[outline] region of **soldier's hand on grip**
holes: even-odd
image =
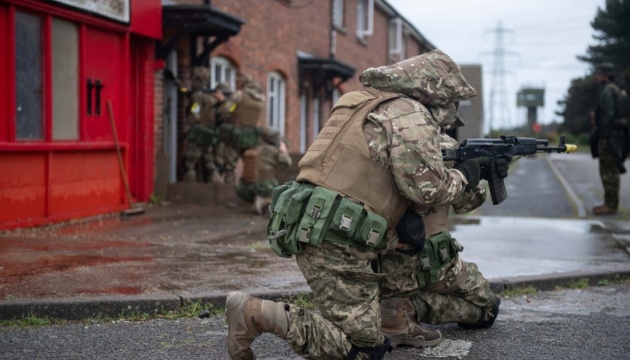
[[[512,157],[508,155],[506,158],[496,159],[494,159],[495,164],[495,168],[502,178],[506,178],[508,175],[509,165],[511,161]]]
[[[475,189],[482,177],[482,169],[488,169],[491,162],[491,159],[487,157],[482,157],[478,158],[472,159],[467,159],[458,163],[454,167],[454,169],[459,170],[463,174],[466,179],[468,183],[465,190]]]

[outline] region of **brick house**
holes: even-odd
[[[393,63],[402,59],[433,50],[434,46],[390,5],[385,0],[211,0],[163,0],[163,12],[165,20],[163,44],[171,44],[162,55],[166,62],[167,73],[174,73],[183,83],[189,79],[191,66],[209,66],[213,75],[210,86],[226,81],[234,86],[236,74],[242,73],[252,75],[262,83],[268,101],[258,123],[276,128],[290,141],[289,151],[298,158],[313,140],[328,116],[333,103],[345,92],[361,88],[358,78],[361,71],[369,67]],[[181,127],[186,100],[175,89],[170,81],[165,80],[165,104],[157,104],[156,113],[160,107],[168,109],[163,121],[156,119],[156,153],[166,161],[157,161],[159,174],[167,174],[170,183],[178,181],[177,157],[181,156]],[[192,13],[206,12],[206,28],[192,20]],[[169,163],[169,169],[160,169],[160,165]],[[168,21],[177,14],[179,21]],[[177,128],[170,119],[177,117]],[[187,21],[185,11],[191,12]],[[156,84],[161,83],[159,72]],[[190,31],[190,27],[196,27],[198,31]]]

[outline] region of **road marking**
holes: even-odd
[[[556,177],[560,182],[564,188],[576,208],[578,213],[578,217],[582,218],[586,218],[587,214],[583,203],[578,197],[562,174],[560,172],[553,163],[550,156],[545,157],[545,158],[549,166]]]
[[[451,358],[449,357],[461,358],[467,356],[472,346],[472,342],[469,341],[444,339],[439,346],[421,349],[414,349],[410,351],[410,353],[421,357],[444,358]]]

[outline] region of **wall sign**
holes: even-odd
[[[100,15],[119,21],[128,23],[130,19],[129,11],[129,6],[130,0],[51,0]]]

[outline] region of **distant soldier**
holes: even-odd
[[[220,115],[223,122],[219,129],[219,140],[224,143],[224,165],[225,183],[231,184],[235,184],[235,178],[234,171],[238,160],[246,149],[257,146],[260,140],[261,130],[258,126],[258,120],[262,111],[265,101],[260,82],[254,79],[249,75],[241,75],[237,81],[237,90],[229,98],[221,109]]]
[[[198,182],[197,165],[198,161],[203,157],[203,164],[204,168],[212,182],[222,182],[218,167],[215,163],[215,155],[216,133],[215,124],[217,116],[218,105],[224,102],[225,98],[222,91],[218,89],[212,92],[207,90],[209,82],[210,72],[208,68],[202,67],[195,67],[192,71],[192,83],[191,104],[189,110],[186,129],[187,148],[185,154],[185,166],[186,170],[185,181],[190,182]]]
[[[277,172],[278,168],[291,166],[292,162],[285,143],[281,141],[279,132],[273,129],[265,128],[262,131],[262,140],[259,146],[246,150],[243,155],[243,175],[236,189],[237,195],[243,200],[254,204],[254,209],[258,214],[262,214],[264,208],[270,204],[272,189],[279,185],[277,177]]]
[[[626,172],[624,162],[628,154],[630,139],[628,122],[630,109],[629,100],[625,90],[615,83],[615,70],[612,64],[604,63],[596,69],[596,80],[604,87],[599,98],[595,112],[595,127],[592,137],[592,146],[597,148],[592,150],[593,157],[599,157],[599,170],[604,190],[604,204],[594,207],[592,211],[594,215],[613,215],[617,213],[619,203],[620,175]]]

